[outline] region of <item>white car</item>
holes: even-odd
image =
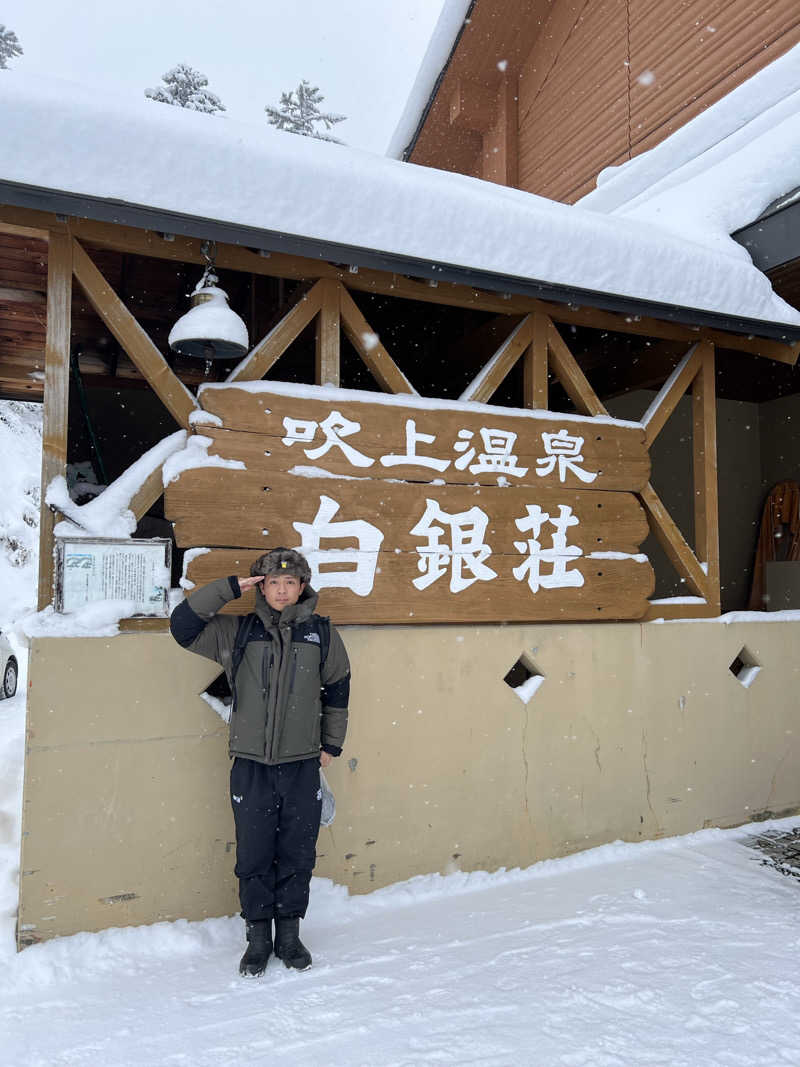
[[[18,670],[18,663],[8,640],[0,631],[0,698],[10,698],[14,696],[17,688]]]

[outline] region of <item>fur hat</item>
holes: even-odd
[[[300,582],[305,584],[309,583],[311,576],[311,571],[307,560],[302,554],[294,550],[281,547],[277,547],[262,555],[251,565],[250,572],[251,576],[261,575],[268,576],[279,574],[291,575],[298,578]]]

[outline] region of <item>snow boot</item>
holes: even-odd
[[[282,959],[286,968],[293,968],[299,970],[306,970],[312,966],[312,956],[299,939],[299,918],[275,918],[275,956]]]
[[[239,974],[245,977],[259,977],[263,975],[266,969],[268,960],[273,948],[271,919],[264,920],[246,921],[246,935],[248,946],[239,964]]]

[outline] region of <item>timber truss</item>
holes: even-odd
[[[688,544],[650,483],[639,494],[653,531],[692,596],[685,601],[654,604],[645,618],[714,617],[720,612],[719,539],[716,438],[715,343],[794,365],[799,346],[714,330],[546,302],[518,295],[498,294],[453,283],[432,284],[405,277],[280,254],[264,254],[234,245],[219,245],[216,261],[219,268],[311,283],[304,295],[229,374],[228,382],[260,381],[309,324],[316,322],[315,384],[339,385],[340,339],[343,331],[383,392],[415,394],[416,390],[373,331],[350,294],[352,290],[490,312],[508,317],[514,328],[462,394],[461,400],[487,403],[518,361],[523,360],[525,408],[548,410],[548,376],[556,377],[581,415],[609,415],[554,323],[558,322],[687,343],[688,350],[641,419],[649,448],[684,394],[691,389],[693,416],[694,548]],[[42,486],[65,472],[67,451],[67,414],[71,329],[70,315],[73,279],[77,280],[99,317],[181,427],[188,428],[198,402],[169,366],[167,361],[94,263],[84,245],[202,265],[201,241],[81,219],[66,219],[30,210],[0,208],[0,230],[32,233],[49,241],[46,328]],[[51,599],[54,514],[43,504],[40,551],[39,604],[43,608]],[[156,469],[130,504],[138,520],[153,506],[163,491],[161,471]]]

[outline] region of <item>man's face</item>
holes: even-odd
[[[305,583],[301,583],[299,579],[292,575],[277,574],[265,577],[262,584],[264,595],[269,606],[279,612],[285,608],[296,603],[305,587]]]

